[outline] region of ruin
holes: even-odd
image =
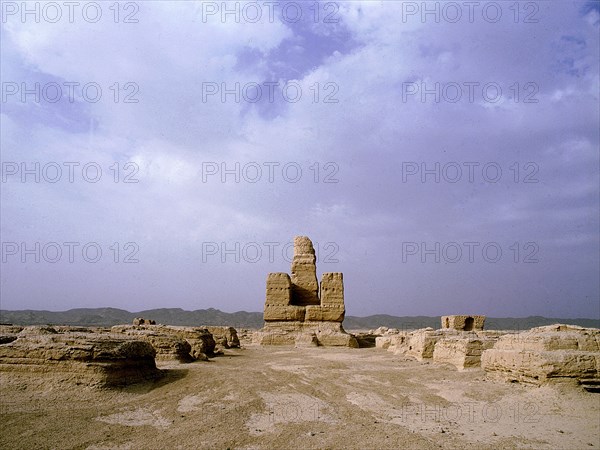
[[[323,273],[320,285],[317,280],[315,251],[311,240],[305,236],[295,236],[294,241],[294,254],[291,266],[291,276],[286,273],[270,273],[267,278],[266,297],[264,311],[265,327],[254,335],[253,341],[263,345],[332,346],[358,347],[357,339],[344,331],[342,324],[345,315],[343,273]]]
[[[240,348],[240,342],[235,328],[227,326],[202,326],[199,328],[204,328],[210,333],[211,333],[216,344],[221,347],[226,349],[233,348]]]
[[[449,316],[441,318],[444,328],[437,330],[427,328],[411,331],[385,330],[372,330],[372,333],[379,334],[375,339],[376,347],[400,355],[421,361],[430,360],[436,363],[449,364],[460,370],[480,368],[484,370],[488,378],[537,385],[558,381],[578,383],[586,390],[595,392],[600,391],[600,329],[561,324],[556,324],[534,328],[521,332],[505,330],[464,330],[465,325],[469,325],[467,318],[473,318],[473,328],[483,325],[482,316]]]
[[[157,323],[153,320],[142,318],[138,317],[133,319],[133,325],[139,326],[140,325],[154,325]]]
[[[453,365],[459,370],[481,367],[481,356],[484,350],[492,347],[496,340],[492,338],[488,338],[481,336],[468,337],[462,336],[454,336],[441,339],[436,344],[432,356],[434,362],[441,363],[447,363]]]
[[[431,360],[437,363],[445,363],[453,365],[459,370],[481,367],[481,356],[483,351],[492,347],[502,333],[498,331],[465,331],[461,329],[447,328],[436,330],[428,328],[411,331],[400,331],[386,332],[376,338],[376,347],[384,349],[397,355],[401,355],[421,361]]]
[[[9,327],[0,326],[0,336],[4,336],[4,342],[0,347],[0,371],[27,376],[54,375],[59,381],[73,384],[100,387],[122,386],[140,382],[156,380],[163,375],[156,366],[155,361],[156,351],[150,343],[134,336],[123,336],[107,333],[79,332],[60,332],[49,326]]]
[[[441,316],[441,329],[452,329],[462,331],[482,331],[484,327],[485,316],[481,315],[451,315],[447,316]]]
[[[481,365],[488,377],[537,385],[555,381],[576,382],[591,390],[600,385],[600,329],[579,327],[574,325],[556,324],[534,328],[520,333],[502,335],[492,348],[484,351],[481,358]]]
[[[206,328],[166,325],[116,325],[111,328],[112,334],[122,334],[135,337],[148,342],[156,349],[157,355],[157,359],[172,359],[187,362],[197,360],[206,360],[214,354],[216,344],[212,334]]]

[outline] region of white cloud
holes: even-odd
[[[3,159],[96,161],[104,167],[129,161],[138,163],[140,184],[126,185],[106,181],[97,185],[47,186],[8,184],[3,193],[3,222],[14,235],[26,237],[32,224],[39,224],[43,234],[117,236],[136,236],[147,244],[146,251],[158,255],[168,247],[169,261],[165,269],[183,277],[195,274],[190,266],[178,274],[178,257],[187,262],[203,241],[258,239],[287,241],[301,229],[322,241],[335,240],[353,272],[363,265],[360,258],[367,254],[361,280],[352,282],[351,308],[368,297],[378,312],[388,309],[398,287],[392,282],[372,298],[368,282],[385,276],[398,279],[405,269],[397,265],[398,249],[384,243],[416,239],[497,238],[507,240],[532,236],[542,242],[560,241],[575,219],[587,230],[597,225],[597,189],[598,25],[581,18],[572,4],[543,4],[539,24],[514,24],[510,20],[493,25],[481,20],[472,24],[424,23],[413,17],[404,22],[401,2],[340,2],[340,23],[329,28],[324,25],[309,27],[325,40],[348,31],[356,45],[344,52],[341,46],[296,80],[304,93],[300,102],[250,105],[214,97],[202,102],[202,83],[263,82],[271,62],[295,67],[295,58],[320,49],[300,45],[304,31],[288,23],[239,24],[201,21],[198,2],[142,2],[138,24],[41,23],[12,21],[3,26],[3,48],[8,48],[12,66],[2,74],[53,77],[69,81],[100,82],[106,95],[98,102],[76,111],[65,105],[14,104],[2,117]],[[497,185],[477,179],[476,183],[402,183],[401,172],[404,161],[442,162],[492,161],[504,167],[504,177]],[[204,184],[201,170],[204,162],[227,163],[298,163],[304,170],[300,183],[278,182],[222,183],[217,175]],[[403,101],[403,82],[444,83],[497,82],[504,90],[499,103],[486,102],[479,95],[475,102],[421,102],[418,95]],[[538,185],[511,182],[510,166],[516,161],[521,165],[533,160],[540,166]],[[244,287],[229,282],[220,295],[235,309],[259,309],[261,302],[249,304]],[[110,86],[116,81],[137,83],[139,103],[112,102]],[[420,284],[406,280],[406,295],[421,298],[455,282],[456,276],[442,273],[435,289],[424,293]],[[536,83],[538,104],[510,99],[516,82],[521,91],[526,83]],[[339,183],[323,184],[324,163],[337,163]],[[292,38],[297,51],[283,57],[275,51],[285,39]],[[585,44],[583,50],[560,44],[562,36],[575,36]],[[224,283],[217,271],[199,275],[202,284]],[[249,48],[256,50],[257,64],[243,64],[239,55]],[[571,286],[572,294],[598,291],[592,281],[586,286]],[[572,57],[580,76],[571,75],[560,65]],[[149,273],[161,265],[159,257],[143,266]],[[322,170],[318,183],[313,180],[315,162]],[[467,279],[480,269],[479,265],[461,274]],[[66,117],[62,128],[50,119]],[[553,266],[547,276],[560,278]],[[447,303],[460,304],[459,293]],[[32,208],[21,208],[30,196]],[[329,93],[335,104],[323,101]],[[499,281],[512,287],[510,278]]]

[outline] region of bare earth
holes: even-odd
[[[167,374],[162,380],[117,390],[97,389],[67,384],[50,374],[41,375],[0,373],[0,448],[87,448],[92,449],[215,448],[263,449],[316,448],[380,449],[389,448],[516,448],[583,449],[600,448],[600,394],[588,393],[574,386],[556,385],[539,388],[487,380],[482,370],[459,372],[453,367],[409,360],[377,348],[360,349],[249,347],[229,351],[209,362],[158,364]]]

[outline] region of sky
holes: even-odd
[[[268,272],[289,272],[294,235],[309,235],[317,251],[317,273],[343,272],[347,315],[413,315],[482,314],[494,317],[600,317],[599,45],[600,3],[595,1],[408,2],[404,1],[266,2],[139,1],[135,2],[13,2],[1,1],[1,242],[0,308],[60,310],[85,307],[115,307],[133,311],[162,308],[262,311]]]

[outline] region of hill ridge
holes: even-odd
[[[155,320],[158,323],[193,326],[204,325],[225,325],[244,328],[261,328],[263,324],[263,312],[254,312],[240,311],[229,313],[212,308],[189,311],[179,308],[161,308],[132,312],[123,309],[110,307],[100,308],[76,308],[64,311],[32,310],[0,310],[0,323],[9,323],[21,325],[42,325],[49,324],[62,325],[109,326],[131,322],[136,317],[143,317]],[[441,316],[396,316],[388,314],[375,314],[365,317],[347,316],[343,324],[346,329],[371,329],[384,326],[402,329],[409,329],[429,327],[439,328]],[[533,327],[561,323],[600,328],[600,319],[579,318],[575,319],[555,318],[548,318],[541,316],[530,316],[519,318],[508,317],[502,318],[487,317],[485,329],[525,330]]]

